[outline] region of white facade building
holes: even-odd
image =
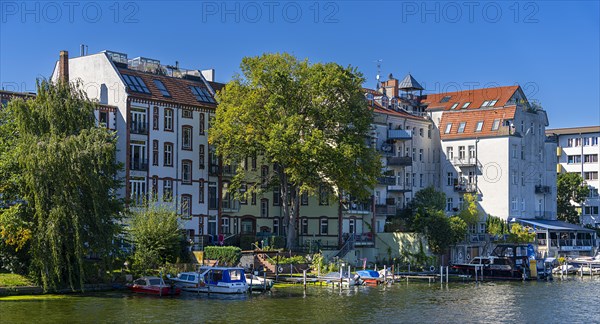
[[[440,133],[441,156],[440,187],[447,196],[446,212],[450,215],[459,211],[465,193],[477,194],[479,206],[483,214],[495,216],[507,220],[515,218],[533,218],[554,219],[556,215],[556,179],[554,154],[556,145],[546,140],[545,131],[548,121],[545,111],[535,104],[529,103],[519,86],[511,86],[428,95],[421,101],[427,105],[427,111]],[[482,233],[486,228],[482,222],[478,229],[470,229],[474,233]]]
[[[557,170],[558,173],[579,173],[588,186],[590,191],[587,199],[580,205],[581,219],[582,224],[600,226],[600,213],[599,215],[600,201],[598,191],[600,187],[598,176],[600,172],[600,164],[598,160],[600,153],[600,147],[598,143],[600,139],[600,126],[592,126],[588,127],[582,127],[551,129],[546,129],[546,134],[554,138],[558,145],[557,154],[558,159]]]
[[[57,62],[52,79],[57,79],[60,66],[67,66],[70,81],[79,83],[90,99],[96,99],[99,103],[116,107],[115,122],[118,138],[117,157],[125,166],[123,177],[127,183],[120,193],[131,208],[147,199],[154,199],[176,208],[183,220],[183,225],[189,238],[199,244],[202,239],[218,235],[219,210],[218,195],[218,165],[211,155],[211,150],[207,140],[209,121],[215,112],[214,87],[221,86],[203,77],[205,71],[180,69],[172,66],[162,66],[159,61],[141,57],[129,59],[126,54],[108,51],[68,59],[68,64]]]

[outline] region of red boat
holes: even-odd
[[[127,285],[128,289],[136,293],[140,293],[153,295],[164,296],[179,295],[182,289],[175,287],[165,284],[162,278],[156,277],[142,277],[137,279],[131,284]]]

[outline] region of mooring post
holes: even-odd
[[[264,270],[263,273],[263,279],[264,283],[263,288],[264,290],[262,291],[266,291],[267,283],[266,270]]]
[[[443,266],[440,266],[440,283],[444,282],[443,281]]]
[[[479,267],[475,266],[475,280],[477,283],[478,279],[478,268]]]
[[[253,280],[254,274],[251,274],[250,287],[250,292],[252,293]],[[199,293],[199,290],[198,291]]]
[[[306,270],[303,270],[303,283],[304,289],[305,291],[307,287],[306,278]]]
[[[384,265],[383,269],[384,273],[384,284],[387,284],[387,265]]]
[[[446,266],[446,282],[447,284],[449,279],[448,274],[449,270],[449,266]]]

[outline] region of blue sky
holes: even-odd
[[[79,44],[88,44],[90,54],[106,49],[127,53],[130,58],[140,56],[158,59],[164,64],[174,64],[176,60],[185,68],[215,68],[217,81],[226,82],[237,72],[242,57],[259,55],[265,52],[287,52],[312,61],[334,62],[355,66],[365,75],[367,87],[374,87],[378,59],[382,60],[381,74],[385,80],[390,72],[398,79],[410,72],[430,92],[451,91],[490,86],[520,84],[529,98],[538,100],[549,113],[550,128],[600,124],[600,7],[598,1],[567,2],[553,1],[528,2],[416,1],[391,2],[331,1],[318,2],[288,1],[119,2],[35,1],[28,2],[1,0],[0,5],[0,82],[5,90],[34,91],[36,78],[49,76],[60,50],[68,50],[71,56],[79,55]]]

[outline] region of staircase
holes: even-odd
[[[257,264],[259,266],[254,268],[259,268],[262,266],[265,272],[268,277],[274,277],[276,273],[276,266],[270,263],[266,254],[257,254],[255,259]]]
[[[354,249],[355,236],[353,234],[349,236],[349,237],[344,244],[340,250],[333,256],[340,259],[344,258],[349,251]]]

